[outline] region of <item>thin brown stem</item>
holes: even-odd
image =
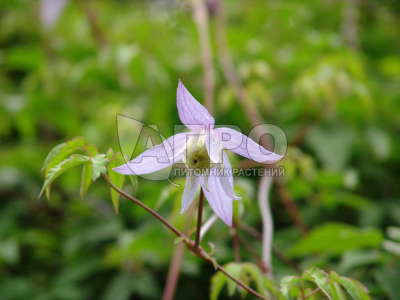
[[[268,300],[269,299],[265,297],[254,290],[246,285],[244,283],[230,275],[222,266],[218,265],[217,264],[217,269],[233,281],[239,286],[247,291],[260,299]]]
[[[195,247],[199,247],[201,235],[202,217],[203,212],[204,200],[204,194],[201,188],[200,190],[199,201],[198,206],[197,225],[195,241]]]
[[[233,246],[234,258],[235,262],[239,262],[241,261],[240,254],[240,244],[238,236],[238,231],[237,229],[238,227],[235,221],[232,228],[230,228],[230,234],[231,232]]]
[[[110,185],[110,187],[113,189],[121,195],[135,204],[143,208],[161,222],[170,230],[177,236],[183,238],[187,238],[187,236],[176,228],[167,220],[151,208],[146,205],[139,200],[115,186],[104,173],[103,175],[104,180]]]
[[[215,268],[237,284],[239,286],[244,289],[251,294],[262,300],[270,300],[256,291],[231,275],[220,265],[215,261],[215,259],[200,246],[196,246],[194,241],[188,238],[184,233],[180,231],[171,224],[165,218],[160,215],[155,211],[143,203],[139,200],[127,193],[122,190],[113,184],[109,179],[107,175],[103,174],[103,178],[110,187],[117,192],[122,196],[137,205],[143,208],[166,226],[170,230],[177,236],[182,239],[182,241],[191,252],[208,263],[212,264]]]
[[[306,234],[308,230],[305,224],[297,206],[294,202],[291,196],[287,190],[284,186],[282,181],[281,178],[276,178],[275,183],[276,183],[277,191],[292,220],[294,224],[295,224],[297,228],[302,234]]]
[[[91,33],[94,39],[97,43],[98,45],[102,47],[106,45],[107,43],[107,39],[106,41],[105,35],[100,26],[98,20],[97,15],[94,9],[90,0],[76,0],[81,6],[85,13],[89,24]]]
[[[184,243],[180,243],[176,245],[172,259],[169,269],[166,282],[165,287],[163,294],[162,300],[172,300],[174,297],[179,277],[181,265],[182,263],[184,252]]]

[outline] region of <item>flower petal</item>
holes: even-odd
[[[67,0],[41,0],[40,5],[40,18],[43,25],[46,29],[50,29],[58,19],[64,8],[67,3]]]
[[[199,130],[205,127],[212,128],[215,122],[214,118],[211,115],[204,106],[199,103],[190,93],[186,88],[181,81],[179,81],[177,91],[177,107],[179,116],[182,123],[192,130]]]
[[[216,132],[218,132],[220,140],[225,150],[226,149],[235,152],[235,153],[255,161],[265,163],[274,163],[278,161],[283,158],[283,156],[270,151],[269,151],[254,141],[250,138],[235,130],[230,128],[222,127],[224,128],[219,128],[213,130]]]
[[[204,176],[201,183],[203,191],[209,204],[218,217],[222,219],[228,226],[232,226],[233,203],[233,198],[227,195],[221,185],[219,177],[215,176],[209,176],[208,181],[207,188],[205,187]]]
[[[198,189],[200,185],[200,177],[198,176],[187,176],[184,190],[182,198],[182,204],[180,213],[184,213],[190,206]]]
[[[113,169],[115,171],[122,174],[129,175],[131,174],[135,175],[139,175],[151,173],[158,171],[167,167],[180,160],[182,157],[186,144],[186,133],[180,133],[166,139],[164,142],[149,149],[148,149],[134,159],[125,164],[124,164]]]
[[[205,142],[207,151],[209,156],[212,163],[223,163],[222,158],[223,148],[218,137],[218,133],[214,132],[214,130],[210,129],[211,130],[207,130],[207,136]]]
[[[236,200],[240,200],[241,199],[239,196],[235,195],[234,190],[233,180],[231,164],[230,165],[229,159],[226,153],[224,151],[223,153],[223,168],[224,168],[222,176],[220,176],[220,181],[223,188],[226,194]]]

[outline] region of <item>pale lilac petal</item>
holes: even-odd
[[[235,153],[255,161],[265,163],[274,163],[278,161],[283,158],[283,156],[270,151],[269,151],[245,135],[233,129],[223,127],[225,128],[218,128],[213,130],[218,132],[220,140],[225,150],[226,149],[235,152]]]
[[[182,158],[183,154],[186,144],[186,133],[180,133],[166,139],[164,142],[149,149],[148,149],[134,159],[125,164],[124,164],[113,169],[115,171],[119,173],[127,175],[131,174],[136,175],[140,175],[152,173],[158,171],[167,167],[178,161]]]
[[[47,28],[51,28],[57,20],[62,12],[67,2],[67,0],[41,0],[40,7],[40,18],[44,27]]]
[[[180,213],[183,213],[189,208],[200,185],[200,177],[198,176],[187,176],[184,190],[182,198],[182,204]]]
[[[225,192],[221,185],[219,177],[215,176],[209,176],[207,185],[205,184],[205,180],[204,176],[201,183],[203,191],[207,200],[211,207],[218,217],[222,219],[228,226],[232,226],[233,202],[232,197],[228,196]]]
[[[186,88],[181,81],[179,81],[177,91],[177,107],[179,116],[181,121],[185,125],[190,129],[195,130],[200,130],[205,127],[212,128],[215,122],[214,118],[211,115],[204,106],[199,103],[190,93]]]
[[[226,194],[236,200],[240,200],[241,199],[239,196],[235,195],[234,190],[233,180],[231,164],[230,165],[229,159],[226,153],[224,151],[223,156],[223,165],[224,171],[220,179],[221,184]]]
[[[206,148],[210,158],[211,163],[222,163],[222,157],[223,149],[222,145],[219,140],[218,136],[219,135],[213,131],[215,130],[208,130],[209,135],[208,133],[206,140],[205,139]]]

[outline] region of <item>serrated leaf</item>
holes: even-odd
[[[334,282],[333,283],[333,288],[337,296],[337,299],[340,300],[348,300],[346,296],[346,294],[343,290],[343,289],[338,283]]]
[[[106,173],[107,170],[106,167],[108,160],[105,154],[98,154],[91,158],[90,158],[93,167],[92,180],[95,181],[101,174]]]
[[[242,270],[242,265],[238,263],[230,263],[224,266],[224,267],[229,274],[233,277],[237,279],[240,279],[241,274]],[[235,282],[230,279],[228,279],[227,281],[228,295],[232,297],[235,292],[237,285]]]
[[[69,169],[76,166],[81,165],[89,161],[91,159],[87,156],[78,154],[74,154],[69,157],[70,158],[65,159],[55,166],[48,171],[46,176],[45,181],[39,195],[39,197],[41,197],[44,191],[49,191],[49,188],[51,184],[56,178]]]
[[[82,148],[85,144],[85,140],[81,137],[78,137],[58,145],[51,150],[47,156],[43,164],[42,171],[45,175],[47,172],[58,164],[71,154]]]
[[[285,276],[281,281],[280,286],[280,290],[284,297],[289,300],[293,300],[298,299],[298,298],[301,293],[300,288],[301,290],[301,283],[302,279],[300,277],[294,276]]]
[[[304,279],[312,282],[316,284],[320,289],[327,297],[327,298],[331,300],[335,300],[338,299],[336,291],[333,288],[331,284],[330,279],[327,273],[324,271],[314,267],[304,272],[303,277]]]
[[[267,290],[266,289],[265,284],[266,282],[269,287],[272,287],[268,284],[270,280],[266,277],[264,277],[259,268],[255,265],[251,263],[243,263],[242,266],[244,272],[246,272],[255,283],[258,291],[263,295],[267,294]],[[271,294],[275,294],[276,290]],[[268,280],[268,282],[264,281]]]
[[[125,180],[125,176],[114,171],[113,172],[113,168],[118,166],[124,163],[124,161],[122,157],[119,153],[114,154],[111,149],[107,154],[107,156],[109,160],[109,162],[107,166],[107,172],[110,182],[112,183],[119,188],[122,188],[123,185]],[[119,212],[119,193],[114,190],[115,189],[110,188],[111,199],[115,213],[118,214]]]
[[[219,295],[221,292],[227,280],[227,278],[223,273],[219,272],[216,273],[216,274],[212,276],[211,280],[210,295],[210,300],[217,300]]]
[[[92,164],[85,164],[82,169],[81,178],[80,193],[80,197],[83,199],[88,189],[92,182],[93,172],[93,168]]]
[[[332,271],[330,274],[330,278],[342,286],[351,297],[356,300],[370,300],[371,298],[369,297],[367,288],[365,287],[359,282],[353,279],[347,277],[341,276],[336,273]]]

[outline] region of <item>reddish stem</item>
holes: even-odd
[[[233,281],[239,286],[258,298],[264,300],[270,300],[239,280],[235,278],[231,275],[220,265],[213,259],[211,255],[204,250],[201,246],[196,246],[194,241],[190,239],[183,233],[176,228],[171,224],[163,217],[151,208],[146,205],[139,200],[125,192],[113,184],[109,179],[107,175],[103,174],[102,176],[109,186],[125,198],[144,209],[165,225],[171,231],[180,238],[181,238],[183,242],[192,253],[211,264],[218,270]]]
[[[183,243],[179,243],[175,248],[171,263],[169,269],[163,295],[162,300],[172,300],[174,297],[179,277],[181,265],[182,263],[184,252],[184,245]]]

